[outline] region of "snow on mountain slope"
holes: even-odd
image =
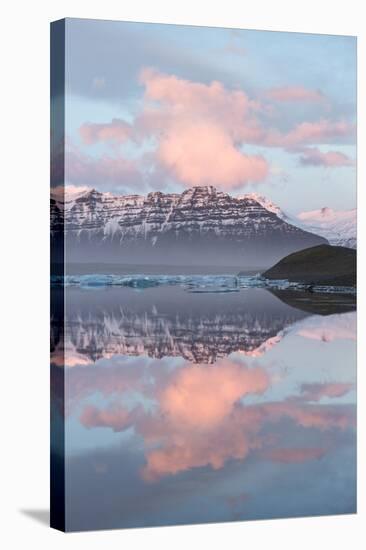
[[[300,227],[309,231],[314,232],[326,238],[330,244],[344,246],[356,249],[357,213],[356,209],[346,210],[341,210],[337,211],[330,208],[325,207],[320,209],[301,213],[297,216],[298,221],[297,224]]]
[[[85,186],[79,186],[69,185],[65,186],[59,185],[51,190],[51,197],[57,201],[61,203],[68,204],[68,205],[72,203],[77,199],[81,197],[92,190],[92,188]]]
[[[51,199],[51,224],[53,236],[64,229],[66,248],[70,261],[110,261],[137,263],[180,265],[227,265],[266,266],[296,250],[326,243],[325,239],[293,223],[270,201],[253,193],[239,198],[217,190],[212,186],[192,187],[180,193],[151,192],[147,195],[114,195],[91,190],[68,194],[64,198],[55,197]]]
[[[282,219],[287,219],[286,214],[282,211],[280,207],[267,198],[255,192],[246,194],[236,197],[239,199],[246,199],[253,200],[259,203],[262,207],[271,212],[275,214]]]
[[[302,212],[297,216],[291,216],[287,214],[278,206],[269,199],[256,193],[251,193],[242,196],[242,198],[249,198],[256,201],[269,211],[274,213],[281,219],[302,229],[321,236],[328,240],[330,244],[335,245],[356,248],[356,237],[357,215],[356,209],[344,210],[336,210],[326,207],[315,210]]]

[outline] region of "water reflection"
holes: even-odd
[[[160,525],[353,512],[355,508],[355,352],[356,312],[316,315],[294,307],[263,289],[243,291],[235,295],[195,295],[184,293],[182,289],[165,287],[136,291],[128,288],[95,290],[68,289],[65,306],[66,316],[65,334],[55,318],[53,333],[53,368],[61,372],[59,384],[65,384],[67,529],[71,530]],[[59,365],[64,353],[67,366],[64,371]]]
[[[134,291],[123,288],[112,288],[101,291],[94,291],[71,288],[67,289],[65,309],[66,313],[65,332],[60,338],[60,328],[55,321],[51,338],[53,345],[52,361],[56,364],[63,364],[64,358],[67,365],[88,364],[116,354],[134,356],[145,355],[156,358],[171,357],[182,357],[190,361],[211,363],[236,351],[240,351],[249,355],[259,355],[276,342],[286,327],[308,315],[283,303],[263,289],[243,291],[238,295],[226,294],[190,294],[177,287],[165,287]],[[60,290],[54,289],[54,294]]]

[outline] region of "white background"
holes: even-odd
[[[366,499],[365,420],[365,287],[365,172],[366,26],[362,0],[253,0],[249,2],[230,0],[213,1],[183,0],[131,0],[127,2],[107,0],[89,0],[15,1],[3,3],[1,10],[0,120],[1,156],[0,227],[2,260],[1,275],[0,327],[1,343],[1,405],[0,538],[3,548],[102,548],[206,548],[239,547],[295,549],[350,548],[365,548]],[[26,511],[47,511],[49,495],[49,409],[48,325],[49,321],[48,272],[49,98],[49,22],[66,16],[159,22],[279,30],[358,35],[359,131],[358,201],[359,213],[359,328],[358,393],[359,430],[358,515],[183,527],[73,534],[65,535],[48,528],[45,523],[30,517]]]

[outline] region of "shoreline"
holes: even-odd
[[[356,286],[326,285],[290,281],[286,279],[267,279],[258,274],[254,275],[234,275],[230,273],[214,274],[174,274],[159,273],[155,274],[135,273],[117,274],[91,273],[93,274],[51,275],[51,286],[55,286],[104,287],[116,286],[136,288],[146,288],[166,286],[179,286],[190,292],[239,292],[240,290],[262,288],[270,290],[293,292],[304,292],[310,295],[329,294],[356,295]]]

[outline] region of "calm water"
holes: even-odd
[[[62,361],[65,353],[66,465],[66,528],[75,530],[165,525],[313,515],[352,513],[356,508],[356,438],[355,434],[356,372],[356,312],[333,304],[328,315],[318,315],[316,304],[306,303],[259,288],[240,289],[236,292],[193,293],[180,286],[162,286],[139,289],[125,287],[67,288],[65,310],[66,319],[65,334],[61,334],[59,322],[54,318],[52,369],[62,374]],[[53,389],[56,408],[58,391],[57,385]]]

